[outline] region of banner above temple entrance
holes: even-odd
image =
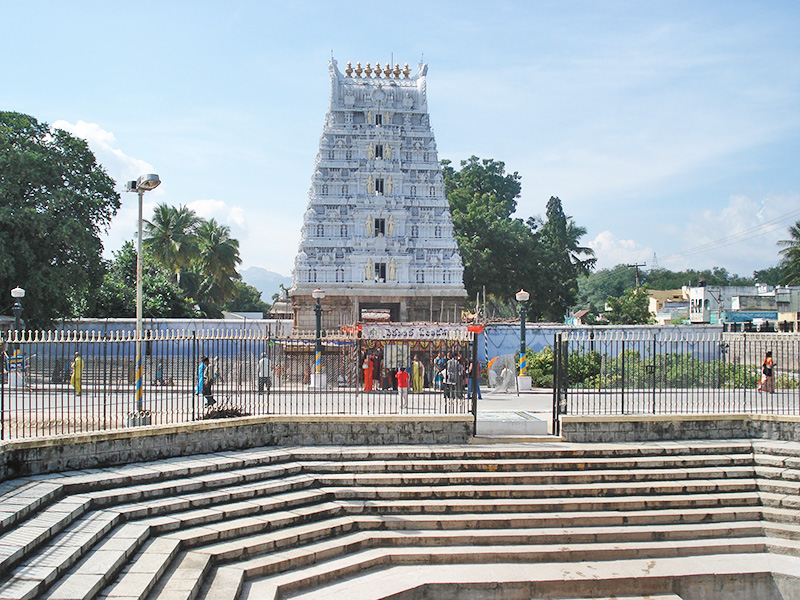
[[[472,341],[473,334],[469,330],[467,325],[455,324],[403,324],[392,323],[388,324],[362,324],[362,339],[377,340],[439,340]]]

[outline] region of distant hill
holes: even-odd
[[[243,281],[259,290],[263,301],[271,304],[273,294],[278,293],[280,284],[282,284],[287,288],[291,287],[292,281],[291,277],[287,277],[260,267],[250,267],[240,271]]]

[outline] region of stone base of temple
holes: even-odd
[[[334,329],[344,325],[361,322],[460,322],[465,299],[465,293],[452,290],[434,290],[430,292],[417,292],[413,290],[403,293],[387,290],[383,294],[339,293],[327,295],[320,301],[323,310],[322,325],[323,329]],[[311,290],[293,290],[291,294],[295,330],[313,331],[317,325],[314,309],[317,301],[311,297]]]

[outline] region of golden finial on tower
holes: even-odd
[[[393,72],[395,79],[399,78],[401,74],[401,71],[399,67],[399,63],[395,63],[394,71]]]
[[[351,77],[353,72],[351,61],[349,61],[348,60],[346,70],[345,68],[346,77]]]
[[[357,77],[360,78],[363,71],[361,67],[360,61],[358,61],[356,65],[356,67],[354,71]]]
[[[371,67],[369,62],[367,62],[364,71],[366,77],[369,78],[371,77],[372,71]]]
[[[386,62],[388,63],[385,63],[384,74],[387,79],[391,74],[392,71],[390,63]]]
[[[380,78],[381,74],[381,66],[379,61],[376,61],[375,68],[375,74],[376,78]]]
[[[410,69],[408,63],[405,63],[403,71],[403,73],[406,79],[408,79],[410,74]]]

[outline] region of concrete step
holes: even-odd
[[[94,598],[100,591],[111,583],[115,577],[149,538],[151,528],[135,523],[128,523],[118,527],[84,556],[80,562],[59,579],[58,583],[41,596],[48,600],[88,600]]]
[[[770,593],[747,584],[758,578],[769,586],[772,570],[784,578],[786,573],[800,572],[800,559],[763,554],[735,554],[572,563],[494,563],[478,569],[475,564],[431,565],[421,569],[418,565],[399,565],[362,572],[354,577],[301,591],[291,596],[293,600],[373,600],[428,597],[459,598],[467,597],[498,598],[505,600],[530,600],[534,598],[575,598],[582,600],[604,598],[629,598],[639,594],[644,598],[673,598],[686,590],[690,591],[684,598],[731,598],[734,593],[738,599],[765,598]],[[277,597],[278,589],[274,578],[246,582],[240,600],[272,600]]]
[[[0,534],[7,532],[45,506],[50,504],[60,497],[63,488],[60,484],[45,480],[45,481],[23,479],[15,481],[8,481],[0,484]]]
[[[208,572],[212,568],[210,556],[191,552],[184,552],[177,558],[176,563],[165,575],[149,596],[157,600],[191,600],[196,597]]]
[[[483,486],[500,485],[522,486],[527,485],[542,485],[612,483],[655,482],[694,480],[753,480],[754,476],[752,467],[705,468],[707,467],[679,469],[606,469],[571,471],[550,470],[530,472],[483,472],[475,471],[398,473],[394,472],[312,474],[318,486],[352,486],[356,487],[369,486],[412,486],[467,485],[478,483]]]
[[[11,530],[0,535],[0,573],[8,572],[43,544],[85,515],[89,509],[91,503],[90,499],[84,496],[71,496],[57,501],[34,514]]]
[[[371,473],[390,472],[395,473],[418,472],[457,472],[461,471],[498,472],[578,471],[604,469],[646,469],[716,467],[753,467],[752,456],[748,454],[732,455],[725,454],[652,456],[588,457],[563,456],[543,458],[510,458],[490,455],[470,458],[418,460],[395,458],[391,460],[320,461],[299,461],[309,472],[320,473]]]
[[[761,503],[758,492],[729,492],[722,497],[714,493],[704,493],[685,495],[679,493],[656,496],[646,495],[627,495],[603,497],[579,496],[511,498],[485,498],[416,498],[412,497],[399,500],[368,498],[345,498],[336,500],[353,511],[361,510],[384,514],[406,514],[411,512],[432,514],[453,513],[494,513],[507,514],[531,512],[592,511],[619,511],[624,516],[630,511],[650,509],[688,509],[722,507],[758,507]]]
[[[326,562],[307,560],[302,568],[300,556],[286,560],[286,573],[263,579],[264,583],[275,587],[283,595],[296,594],[303,590],[319,587],[360,573],[368,569],[383,568],[393,565],[491,564],[508,562],[537,564],[556,562],[616,561],[647,558],[652,561],[660,558],[733,554],[754,554],[767,552],[767,542],[761,537],[749,538],[650,542],[631,542],[541,545],[483,546],[478,547],[462,546],[415,548],[407,547],[374,548],[364,549],[364,541],[369,539],[366,534],[357,534],[366,540],[352,540],[353,552],[332,559],[321,550],[320,557]],[[261,578],[275,566],[271,556],[238,563],[238,567],[243,569],[245,579]]]
[[[87,554],[82,561],[63,575],[59,588],[54,593],[63,594],[65,589],[71,593],[82,588],[81,581],[96,580],[102,589],[113,582],[124,564],[113,561],[118,558],[128,558],[141,549],[145,541],[152,535],[157,535],[197,526],[198,523],[211,524],[249,515],[256,515],[316,504],[324,501],[325,493],[304,490],[299,492],[278,493],[274,496],[258,497],[230,504],[223,504],[212,509],[205,508],[172,514],[173,510],[190,506],[186,499],[176,498],[174,504],[165,503],[153,508],[146,514],[162,514],[124,525],[109,535],[98,547]],[[262,482],[265,488],[279,491],[287,487],[276,482]],[[127,516],[139,514],[141,508],[138,504],[135,510],[128,514],[122,506],[120,513]],[[101,559],[106,566],[102,569],[97,569],[96,558]],[[163,554],[161,547],[154,547],[155,554]]]
[[[377,500],[382,499],[397,500],[426,497],[439,499],[466,498],[472,499],[483,498],[509,499],[516,498],[560,498],[576,496],[608,497],[613,496],[641,495],[656,496],[663,495],[705,493],[726,494],[740,492],[756,492],[757,485],[754,479],[744,478],[740,479],[715,479],[680,481],[648,481],[596,483],[574,483],[531,485],[481,485],[477,484],[421,486],[380,486],[341,487],[329,486],[320,488],[333,494],[338,499],[346,499]]]
[[[67,569],[76,563],[107,533],[113,528],[118,517],[108,514],[95,512],[78,519],[69,529],[55,536],[53,548],[29,555],[11,571],[0,586],[0,598],[5,599],[25,600],[38,597]],[[25,531],[24,526],[20,531]]]
[[[148,541],[144,546],[123,569],[119,577],[96,597],[104,599],[137,598],[141,599],[146,598],[159,582],[164,573],[169,569],[180,550],[180,544],[179,540],[160,537]]]
[[[416,548],[423,552],[436,548],[452,547],[459,551],[464,548],[473,548],[477,555],[490,562],[482,548],[492,548],[505,555],[503,548],[548,548],[546,561],[572,560],[573,548],[582,548],[585,552],[594,544],[628,546],[655,544],[669,541],[675,550],[683,541],[690,547],[689,552],[705,539],[712,545],[739,539],[759,540],[762,533],[760,522],[752,522],[707,526],[701,524],[689,526],[588,527],[501,530],[429,531],[379,530],[380,523],[373,520],[350,520],[340,519],[321,528],[316,532],[303,532],[314,542],[303,544],[303,539],[292,545],[288,544],[291,532],[280,532],[273,536],[259,536],[252,540],[239,540],[242,555],[255,557],[236,560],[236,566],[245,569],[248,577],[271,575],[307,567],[324,559],[344,556],[373,548],[387,548],[390,553],[395,548]],[[211,553],[221,549],[218,560],[230,559],[232,555],[226,547],[205,549]],[[557,557],[557,547],[566,553]],[[590,560],[585,557],[574,560]]]

